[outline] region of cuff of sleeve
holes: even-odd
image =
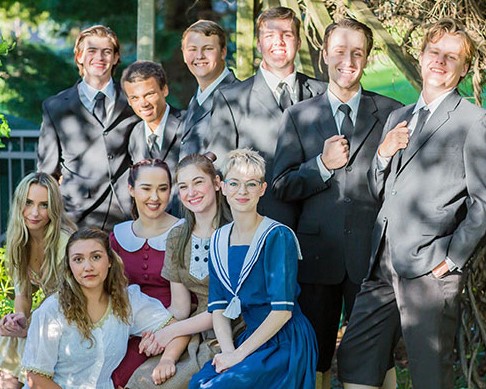
[[[21,370],[25,372],[26,373],[30,372],[48,378],[52,380],[54,375],[54,373],[52,372],[47,372],[43,370],[38,369],[38,368],[26,366],[22,366]]]
[[[460,271],[459,267],[448,257],[446,257],[445,261],[447,265],[450,272],[457,270]]]
[[[319,154],[316,158],[316,160],[321,177],[323,181],[324,182],[325,182],[331,178],[334,173],[334,170],[329,171],[322,162],[321,157],[322,154]]]
[[[172,320],[173,316],[171,313],[170,315],[168,315],[166,319],[155,329],[155,332],[163,328]]]
[[[272,310],[279,311],[293,311],[294,306],[294,302],[290,301],[274,301],[276,302],[271,302],[271,304]]]
[[[377,166],[379,171],[381,171],[385,170],[388,166],[391,160],[391,157],[384,157],[380,156],[379,152],[377,152]]]
[[[216,310],[224,310],[227,308],[228,304],[229,303],[225,300],[221,300],[219,301],[215,301],[208,304],[208,312],[211,313]]]

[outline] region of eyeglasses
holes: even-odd
[[[234,179],[230,179],[228,180],[224,180],[224,182],[227,186],[227,190],[230,192],[234,192],[238,191],[241,187],[242,184],[248,192],[253,193],[257,192],[262,184],[262,182],[257,180],[250,180],[245,182],[241,182],[238,180]]]

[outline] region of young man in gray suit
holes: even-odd
[[[157,158],[167,162],[171,172],[174,172],[179,158],[180,129],[182,120],[180,111],[166,104],[166,98],[169,92],[166,74],[161,64],[150,61],[137,61],[125,69],[122,75],[121,84],[129,103],[136,115],[143,120],[135,126],[130,136],[128,148],[133,163],[148,158]]]
[[[102,26],[93,26],[82,31],[75,42],[74,58],[82,78],[76,85],[49,98],[43,104],[43,120],[40,132],[38,152],[38,170],[52,174],[60,180],[66,211],[79,226],[92,225],[108,230],[115,224],[129,218],[131,201],[128,193],[126,180],[120,178],[125,174],[130,163],[127,146],[132,129],[139,119],[129,106],[118,84],[114,83],[112,75],[120,59],[120,46],[116,34],[109,28]]]
[[[443,19],[434,24],[426,33],[419,58],[423,83],[423,89],[418,102],[391,113],[384,128],[383,137],[369,174],[371,191],[376,198],[383,201],[373,232],[370,271],[358,294],[349,323],[338,353],[339,374],[345,388],[376,388],[381,385],[398,337],[402,333],[406,345],[413,388],[418,389],[450,389],[454,388],[453,353],[464,267],[477,245],[486,234],[486,176],[483,171],[486,164],[486,111],[461,97],[455,88],[468,71],[475,52],[474,43],[462,27],[453,19]]]
[[[323,93],[326,87],[325,83],[296,72],[294,61],[301,44],[300,35],[300,21],[291,9],[282,6],[265,10],[258,18],[256,23],[257,39],[257,47],[262,56],[262,62],[256,74],[243,82],[220,89],[215,93],[214,106],[211,122],[211,140],[207,150],[214,152],[222,162],[226,153],[232,149],[248,147],[258,151],[266,160],[266,181],[271,183],[278,128],[284,109],[295,103]],[[295,229],[298,212],[298,204],[287,204],[275,198],[272,192],[268,189],[258,205],[259,213],[277,220]]]
[[[330,388],[330,370],[343,304],[348,319],[350,315],[355,297],[366,274],[369,264],[371,232],[380,204],[367,191],[367,173],[377,149],[384,125],[390,112],[402,106],[398,101],[361,89],[360,81],[373,45],[372,31],[365,25],[353,19],[344,19],[326,27],[323,43],[323,58],[328,67],[329,87],[325,93],[288,108],[284,114],[278,137],[275,160],[273,188],[277,197],[285,201],[299,201],[303,204],[296,231],[302,248],[303,260],[299,262],[299,280],[301,287],[300,303],[304,313],[310,320],[316,332],[319,346],[318,372],[324,373],[322,388]]]
[[[180,155],[180,159],[192,153],[199,153],[206,150],[210,132],[209,123],[213,106],[213,94],[222,86],[238,82],[234,75],[226,66],[225,60],[227,52],[225,31],[217,23],[207,20],[199,20],[185,30],[182,37],[182,51],[185,62],[189,70],[197,80],[198,86],[196,93],[191,100],[187,109],[183,122]]]

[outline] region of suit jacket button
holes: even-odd
[[[352,166],[346,166],[345,171],[350,172],[352,171]]]
[[[113,154],[108,154],[108,156],[107,156],[109,160],[112,160],[114,158]]]
[[[384,217],[383,220],[383,222],[387,222],[387,217]]]
[[[347,235],[351,234],[351,230],[349,229],[345,229],[345,234],[349,234]]]
[[[397,193],[397,191],[396,190],[392,190],[391,194],[394,195],[398,194]]]
[[[345,203],[351,203],[352,200],[348,197],[345,197],[344,200]]]

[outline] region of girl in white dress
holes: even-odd
[[[22,364],[27,373],[27,387],[49,389],[114,389],[111,377],[113,371],[125,355],[129,335],[141,335],[145,331],[153,331],[163,327],[173,321],[172,316],[160,302],[141,293],[138,284],[128,287],[121,259],[110,247],[108,235],[97,228],[83,228],[72,235],[68,242],[64,261],[63,278],[59,293],[48,298],[39,309],[34,312],[29,330]],[[175,362],[186,347],[188,338],[178,338],[169,343],[161,358],[157,379],[166,379],[175,373]]]

